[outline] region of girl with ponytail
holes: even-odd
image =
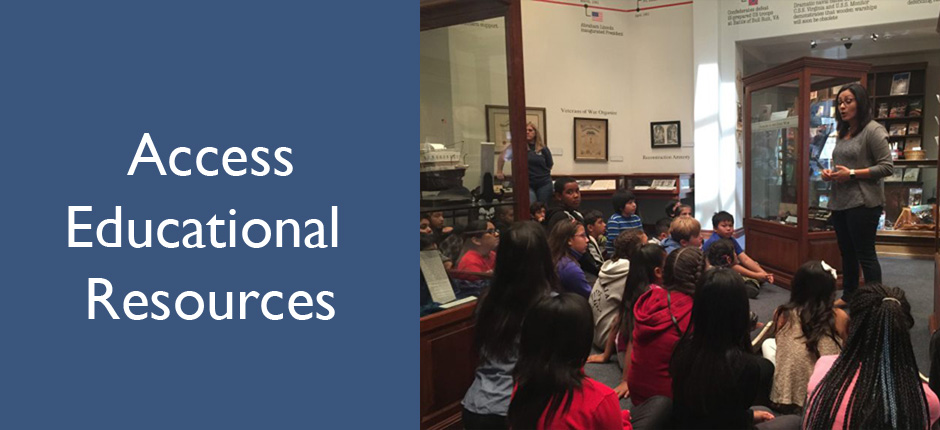
[[[634,320],[632,335],[632,348],[627,379],[629,390],[625,395],[630,396],[635,405],[641,404],[650,397],[660,395],[672,398],[672,382],[669,372],[670,360],[676,343],[688,329],[693,301],[692,297],[704,270],[705,260],[703,252],[695,247],[684,247],[674,251],[667,256],[663,273],[663,287],[653,285],[635,301],[633,310]]]

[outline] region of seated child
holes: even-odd
[[[606,258],[604,257],[605,253],[598,241],[605,231],[606,225],[603,214],[600,211],[592,210],[585,215],[585,226],[588,239],[588,249],[591,259],[582,259],[581,262],[582,269],[587,273],[591,273],[595,276],[598,276],[600,269]]]
[[[835,271],[824,262],[816,260],[805,263],[799,268],[792,281],[789,302],[777,308],[774,314],[775,337],[765,341],[764,350],[769,355],[772,345],[774,350],[775,372],[770,399],[775,405],[775,409],[793,413],[801,412],[807,393],[806,388],[815,365],[820,356],[839,354],[848,335],[849,317],[845,311],[834,307],[837,275]]]
[[[665,240],[669,237],[669,231],[671,223],[673,219],[666,217],[658,220],[655,226],[655,237],[650,238],[649,242],[652,243],[662,245]]]
[[[550,232],[548,242],[559,279],[560,284],[563,290],[576,293],[586,298],[591,294],[591,284],[587,281],[578,261],[587,251],[588,242],[584,227],[580,222],[564,221],[556,223]]]
[[[603,354],[609,354],[612,341],[616,346],[618,363],[622,368],[622,378],[615,390],[622,398],[629,395],[629,380],[633,342],[632,338],[635,320],[634,310],[635,304],[642,295],[652,288],[661,288],[666,257],[666,253],[661,246],[654,244],[646,244],[632,254],[630,262],[630,272],[627,278],[622,300],[614,322],[614,326],[610,330],[604,352],[600,357],[606,359]]]
[[[551,231],[555,224],[561,221],[575,221],[581,224],[584,220],[584,216],[578,211],[581,203],[581,199],[579,186],[575,179],[570,177],[563,177],[555,180],[554,185],[554,200],[552,206],[548,209],[544,223],[547,230]]]
[[[679,215],[679,209],[682,205],[681,201],[677,200],[671,200],[666,204],[665,208],[665,212],[666,216],[670,221],[675,218]]]
[[[546,207],[544,203],[540,202],[535,202],[530,205],[530,213],[531,219],[539,223],[543,223],[545,219],[546,213]]]
[[[445,219],[442,211],[433,211],[425,214],[422,218],[427,218],[432,231],[436,238],[436,243],[440,244],[444,240],[454,231],[452,227],[445,226]]]
[[[674,251],[667,256],[663,273],[663,288],[652,287],[638,298],[634,308],[634,326],[632,338],[632,350],[627,382],[628,393],[634,404],[641,404],[650,397],[661,395],[672,398],[672,381],[669,371],[669,364],[675,345],[686,332],[689,325],[693,302],[692,298],[705,266],[705,258],[699,247],[687,246]],[[679,217],[676,221],[695,219]]]
[[[606,248],[608,254],[614,253],[613,242],[623,230],[634,228],[642,229],[643,225],[640,217],[636,213],[637,206],[635,197],[633,193],[629,191],[619,190],[612,197],[612,202],[614,210],[614,214],[610,217],[607,223],[607,236],[608,242]]]
[[[685,204],[681,204],[677,210],[677,217],[692,217],[692,207],[688,205]]]
[[[493,223],[496,229],[503,233],[505,233],[514,221],[514,208],[510,205],[504,205],[495,207],[495,215],[493,219]]]
[[[799,428],[800,420],[798,416],[776,417],[767,411],[752,410],[751,406],[765,403],[774,368],[769,361],[751,353],[748,332],[748,319],[749,305],[741,276],[728,268],[716,268],[705,273],[703,283],[695,290],[695,303],[689,330],[677,344],[670,365],[674,406],[673,416],[675,428],[692,429],[740,429],[755,428],[758,423],[774,420],[773,428]]]
[[[683,247],[690,246],[700,248],[702,244],[701,231],[700,223],[694,218],[681,216],[674,219],[670,226],[670,235],[662,244],[668,254],[675,250]]]
[[[746,254],[737,241],[733,239],[734,225],[734,218],[730,213],[722,211],[715,214],[712,219],[714,232],[704,244],[703,249],[707,251],[711,244],[720,239],[732,239],[734,244],[738,262],[731,268],[746,278],[750,278],[755,279],[761,282],[773,283],[773,275],[768,273],[755,261]]]
[[[940,402],[935,394],[920,378],[909,331],[914,324],[910,305],[903,290],[874,283],[865,283],[850,299],[851,318],[849,324],[849,336],[839,356],[825,355],[817,360],[807,388],[809,395],[805,407],[803,429],[837,429],[848,428],[859,429],[892,428],[899,429],[932,428],[940,416]]]
[[[516,384],[508,412],[509,427],[516,429],[632,429],[630,411],[621,410],[617,394],[605,385],[586,376],[582,369],[590,352],[593,328],[590,306],[581,298],[569,292],[541,301],[529,312],[522,324],[519,348],[519,359],[515,366],[513,373]]]
[[[615,239],[614,254],[611,259],[605,262],[601,268],[600,275],[594,285],[589,299],[592,309],[595,323],[594,340],[594,345],[605,351],[602,355],[589,357],[589,362],[606,362],[612,353],[614,336],[610,335],[611,331],[619,332],[620,318],[618,313],[631,270],[631,261],[634,254],[646,242],[646,234],[640,229],[631,229],[623,232]]]
[[[711,244],[707,249],[706,254],[709,265],[713,267],[730,269],[738,263],[737,255],[735,251],[735,241],[732,239],[719,239]],[[752,299],[759,295],[760,287],[759,281],[751,278],[744,278],[746,288],[748,297]]]
[[[434,235],[427,233],[421,233],[420,238],[420,251],[436,250],[440,256],[446,270],[451,269],[453,265],[451,260],[443,255],[439,250],[437,245],[434,241]]]
[[[457,270],[463,272],[472,272],[492,274],[495,266],[496,254],[495,250],[499,243],[499,235],[492,223],[484,220],[474,220],[469,223],[464,235],[465,252],[458,262]],[[460,278],[472,281],[482,279],[476,275],[459,275]]]
[[[430,225],[430,216],[426,213],[421,213],[420,222],[420,233],[425,234],[432,235],[433,239],[433,231]]]

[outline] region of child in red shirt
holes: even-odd
[[[457,266],[457,270],[463,272],[492,273],[495,266],[496,255],[495,250],[499,243],[499,233],[491,222],[477,220],[469,223],[465,233],[466,238],[464,243],[467,250],[461,258]],[[479,280],[479,276],[465,275],[460,277],[469,280]]]
[[[610,388],[584,375],[583,367],[591,350],[593,330],[593,318],[591,308],[583,297],[569,292],[540,301],[527,315],[521,328],[519,360],[514,370],[514,377],[517,384],[508,412],[511,429],[632,429],[629,411],[620,410],[618,395]]]

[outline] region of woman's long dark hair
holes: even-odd
[[[889,428],[900,429],[929,428],[930,422],[927,402],[914,355],[909,332],[914,322],[904,290],[873,283],[860,288],[850,301],[851,316],[848,338],[842,352],[816,388],[810,395],[804,419],[803,429],[832,429],[841,403],[847,401],[843,423],[845,428]],[[847,387],[854,382],[854,388],[849,395]]]
[[[634,320],[633,307],[640,295],[647,291],[654,280],[655,274],[655,269],[663,266],[666,252],[662,246],[655,244],[646,244],[633,253],[630,259],[630,268],[626,281],[620,309],[620,313],[622,322],[620,330],[624,337],[629,341],[631,340]]]
[[[527,311],[539,300],[557,288],[558,279],[551,258],[543,227],[534,221],[515,222],[506,234],[502,236],[497,251],[493,280],[488,290],[484,295],[478,309],[476,329],[476,342],[482,358],[505,360],[513,355],[520,327]]]
[[[549,425],[557,415],[564,415],[571,405],[574,391],[581,387],[584,376],[582,369],[591,350],[593,334],[593,316],[590,306],[584,298],[572,293],[567,293],[545,299],[532,308],[522,325],[519,359],[514,369],[514,377],[517,387],[508,411],[508,419],[513,429],[535,429],[543,412]]]
[[[789,316],[791,310],[796,310],[799,316],[802,333],[806,347],[814,359],[818,359],[820,355],[818,348],[819,341],[825,337],[831,338],[838,346],[843,343],[836,335],[835,319],[833,309],[836,281],[831,272],[823,268],[822,263],[818,260],[804,263],[798,270],[793,279],[791,293],[789,302],[779,307],[775,313],[774,320],[780,315]],[[784,325],[777,328],[778,332],[788,324],[789,320]]]
[[[673,395],[675,403],[691,406],[701,415],[715,414],[727,400],[721,393],[732,393],[736,388],[735,368],[740,368],[741,361],[749,347],[749,304],[743,278],[730,268],[712,268],[705,273],[703,282],[695,294],[689,328],[678,343],[670,363],[670,373],[673,379]]]
[[[574,222],[560,221],[555,224],[549,234],[549,244],[553,263],[557,264],[560,260],[569,255],[569,240],[575,236],[579,227],[584,228],[582,224]]]
[[[850,91],[856,102],[857,106],[855,117],[857,120],[857,125],[856,134],[860,132],[872,119],[872,108],[867,90],[858,83],[851,83],[840,88],[835,100],[836,106],[836,115],[838,135],[840,139],[846,139],[850,130],[850,123],[842,119],[839,107],[839,96],[846,90]]]
[[[702,250],[696,247],[686,246],[673,251],[667,256],[663,273],[663,278],[664,288],[671,291],[678,291],[691,296],[695,293],[696,287],[699,283],[705,267],[705,259]]]

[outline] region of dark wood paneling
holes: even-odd
[[[509,5],[509,0],[420,0],[420,30],[422,31],[489,19],[506,15]]]
[[[747,249],[748,256],[759,262],[763,267],[776,269],[784,272],[795,273],[800,264],[799,253],[799,243],[797,239],[782,236],[756,229],[750,229],[746,235]]]
[[[447,428],[459,424],[462,408],[460,402],[472,382],[478,359],[474,344],[476,301],[461,306],[422,318],[420,344],[421,429]]]
[[[834,232],[828,232],[811,235],[809,238],[809,243],[807,260],[822,260],[831,266],[837,268],[841,268],[842,264],[841,257],[841,253],[838,247],[838,243]]]

